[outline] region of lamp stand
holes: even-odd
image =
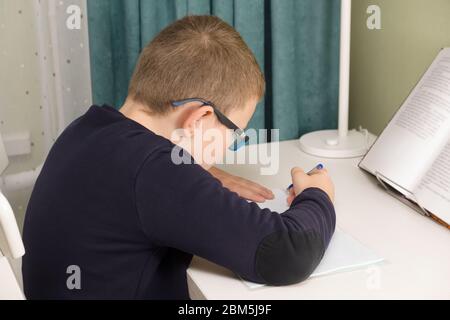
[[[331,158],[345,158],[358,157],[364,155],[367,151],[370,145],[367,131],[348,130],[349,102],[350,57],[351,19],[351,0],[341,0],[340,42],[340,65],[339,88],[339,111],[338,130],[326,130],[313,132],[303,135],[300,139],[300,148],[306,153],[317,156]]]

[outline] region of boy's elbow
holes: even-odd
[[[258,274],[266,284],[277,286],[284,285],[288,285],[300,282],[308,278],[313,272],[322,259],[326,246],[317,232],[310,230],[311,231],[289,232],[278,232],[270,235],[263,239],[258,248],[256,256],[256,270]]]

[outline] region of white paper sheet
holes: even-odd
[[[338,228],[337,227],[335,232],[327,250],[321,262],[309,278],[323,276],[330,274],[358,269],[383,261],[384,259],[352,237]],[[286,201],[286,192],[282,190],[277,189],[273,191],[276,199],[258,205],[262,208],[268,208],[274,211],[281,213],[287,210],[288,208]],[[258,284],[242,280],[249,288],[253,289],[265,286],[263,284]]]

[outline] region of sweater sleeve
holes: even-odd
[[[268,209],[260,209],[257,204],[248,202],[222,186],[220,182],[197,164],[174,164],[171,160],[171,150],[162,150],[149,156],[139,171],[135,183],[136,208],[144,231],[153,245],[173,248],[202,257],[230,269],[245,279],[255,282],[273,285],[285,285],[299,282],[309,277],[321,260],[335,230],[335,214],[333,205],[325,192],[316,188],[310,188],[305,190],[295,198],[291,206],[286,212],[279,214]]]

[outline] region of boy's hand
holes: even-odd
[[[240,196],[248,200],[256,202],[263,202],[266,200],[275,198],[272,191],[256,183],[243,178],[232,175],[212,166],[209,170],[210,173],[221,182],[223,186],[236,193]]]
[[[332,202],[334,202],[334,187],[333,183],[330,178],[326,169],[316,170],[309,175],[304,172],[301,168],[296,167],[291,170],[293,186],[289,191],[289,195],[287,200],[289,205],[290,205],[296,196],[306,189],[312,187],[320,188],[322,190],[327,194]]]

